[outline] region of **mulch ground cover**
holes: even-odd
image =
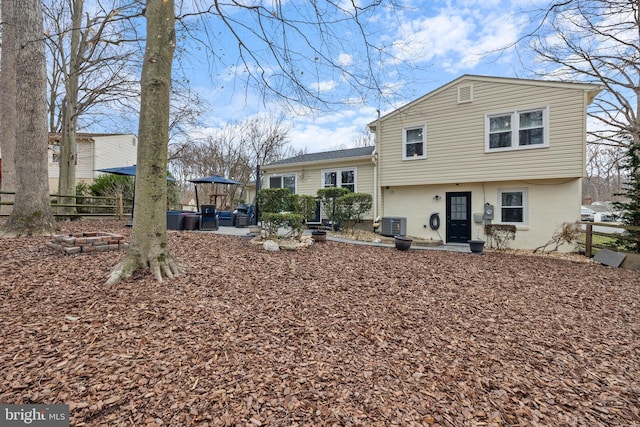
[[[185,265],[187,274],[160,284],[144,271],[114,286],[104,285],[109,271],[125,254],[121,251],[66,255],[46,247],[51,238],[0,239],[0,403],[69,404],[72,426],[223,426],[413,425],[472,426],[640,426],[640,273],[567,258],[486,251],[481,255],[377,247],[328,242],[298,251],[266,252],[245,238],[194,232],[169,232],[170,250]],[[130,234],[123,221],[87,220],[60,224],[64,231],[97,231]]]

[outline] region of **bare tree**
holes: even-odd
[[[220,175],[242,182],[243,186],[203,186],[199,193],[205,200],[207,195],[218,194],[225,194],[224,199],[228,205],[239,196],[250,181],[255,179],[257,165],[269,163],[293,155],[293,150],[287,146],[288,140],[289,125],[283,115],[273,116],[268,114],[250,117],[239,123],[230,123],[207,137],[202,141],[192,141],[182,146],[177,154],[172,156],[171,164],[174,175],[183,181],[201,176]]]
[[[548,9],[544,10],[536,28],[523,39],[537,57],[531,63],[538,67],[532,71],[546,77],[597,83],[602,85],[604,89],[592,104],[588,114],[596,122],[588,131],[594,143],[625,149],[629,143],[640,144],[640,120],[638,113],[640,102],[640,0],[569,0],[552,3]]]
[[[47,161],[46,87],[46,78],[42,12],[40,0],[25,0],[20,2],[20,8],[14,6],[16,35],[16,104],[15,102],[17,128],[16,141],[20,141],[15,150],[16,192],[13,210],[5,227],[4,236],[33,235],[47,235],[52,233],[55,227],[55,222],[52,215],[48,188]]]
[[[178,13],[182,28],[190,34],[203,40],[209,54],[225,62],[214,47],[217,35],[237,40],[237,61],[233,67],[239,71],[235,76],[244,75],[247,82],[257,83],[265,95],[270,94],[293,105],[300,105],[313,108],[328,102],[320,88],[320,78],[330,76],[345,82],[361,95],[371,90],[382,94],[381,86],[376,77],[377,57],[384,52],[371,45],[366,30],[366,21],[383,1],[377,0],[367,4],[360,2],[342,3],[328,2],[320,4],[315,2],[292,6],[282,0],[267,4],[236,2],[225,3],[215,0],[196,5],[196,9],[186,9],[186,3],[181,3]],[[146,214],[134,218],[132,243],[125,259],[112,270],[109,283],[128,277],[138,268],[150,268],[159,282],[163,276],[173,277],[180,269],[166,247],[166,178],[171,60],[175,48],[174,1],[146,0],[147,43],[141,83],[142,88],[138,156],[138,173],[135,210]],[[355,43],[365,48],[363,57],[342,61],[337,52],[358,52],[351,43]],[[201,16],[205,25],[202,29],[203,33],[192,33],[185,24],[194,16]],[[353,24],[351,37],[344,37],[345,26],[349,23]],[[350,64],[365,64],[360,70]],[[209,18],[216,22],[205,22]]]
[[[98,2],[98,9],[90,14],[84,11],[84,0],[46,0],[45,5],[45,13],[47,25],[47,45],[51,60],[49,79],[49,131],[61,133],[59,160],[59,177],[58,194],[62,196],[59,201],[61,205],[75,205],[76,166],[77,162],[76,135],[79,118],[102,104],[115,102],[123,103],[127,100],[138,96],[137,86],[132,80],[131,59],[138,53],[136,49],[126,48],[131,40],[124,39],[120,26],[128,21],[118,17],[132,6],[123,5],[107,10],[102,9],[102,4]],[[76,210],[71,206],[63,206],[60,213],[74,214]]]
[[[292,149],[287,146],[288,142],[288,133],[290,129],[290,124],[286,123],[285,118],[282,114],[276,117],[268,115],[264,116],[256,116],[246,119],[239,127],[241,138],[241,144],[245,149],[251,166],[267,164],[287,157],[292,154]],[[255,175],[251,177],[255,179]]]
[[[621,191],[621,184],[624,177],[624,174],[621,168],[621,162],[624,154],[619,147],[615,147],[607,144],[600,144],[596,142],[587,144],[586,175],[582,185],[584,198],[588,198],[594,201],[612,201],[619,200],[619,196],[614,196]]]
[[[16,186],[15,154],[16,144],[16,83],[16,33],[14,13],[14,2],[10,0],[0,2],[2,17],[2,50],[0,70],[0,91],[2,95],[0,102],[0,149],[2,153],[2,167],[0,184],[0,190],[6,192],[15,192]],[[0,194],[0,200],[9,203],[13,203],[15,195]],[[0,213],[6,214],[10,213],[12,209],[11,205],[0,205]]]
[[[374,145],[374,136],[370,130],[366,125],[365,127],[361,128],[360,131],[355,134],[353,140],[353,147],[368,147]]]

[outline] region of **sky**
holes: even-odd
[[[199,34],[208,42],[199,44],[187,38],[178,37],[180,72],[190,80],[192,90],[196,91],[209,103],[201,125],[190,129],[194,135],[206,135],[230,122],[238,122],[255,114],[286,115],[290,126],[289,141],[293,148],[311,153],[351,147],[369,123],[377,118],[378,110],[383,115],[465,74],[474,74],[507,77],[527,77],[521,64],[522,53],[511,48],[529,25],[529,11],[539,10],[547,4],[546,0],[394,0],[394,8],[385,0],[384,6],[371,11],[359,10],[361,27],[355,26],[352,20],[337,20],[323,28],[324,40],[313,26],[297,25],[301,32],[296,35],[296,28],[282,26],[277,18],[272,26],[266,25],[266,32],[273,45],[282,45],[281,36],[286,32],[291,53],[284,63],[286,71],[294,73],[309,91],[327,103],[309,101],[311,109],[291,102],[285,105],[278,96],[266,96],[254,85],[246,86],[243,80],[248,74],[238,56],[238,42],[219,19],[195,18],[190,24],[200,27],[191,34]],[[246,46],[245,57],[252,75],[265,74],[269,83],[294,99],[306,99],[279,79],[280,70],[269,54],[269,47],[257,37],[258,22],[241,10],[229,7],[225,13]],[[313,16],[309,0],[243,0],[244,4],[261,5],[273,11],[274,17]],[[351,0],[337,0],[332,3],[322,1],[315,3],[328,9],[320,12],[325,19],[350,17],[346,12],[336,16],[329,4],[336,4],[348,12],[354,12]],[[363,33],[370,44],[381,49],[371,49],[365,54]],[[378,90],[365,90],[358,85],[363,83],[376,86]],[[365,7],[372,0],[354,0],[358,6]],[[195,2],[181,11],[201,7],[196,0],[189,0]],[[326,66],[330,61],[343,69]]]

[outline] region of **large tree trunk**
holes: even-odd
[[[77,155],[76,140],[77,108],[79,77],[79,58],[81,29],[84,0],[73,0],[72,5],[72,29],[69,62],[69,73],[65,82],[65,97],[63,101],[61,143],[60,149],[58,195],[63,196],[59,198],[59,204],[64,205],[71,205],[76,203],[75,194]],[[64,206],[57,213],[73,216],[77,211],[76,207]]]
[[[74,114],[73,104],[68,95],[63,102],[61,142],[60,143],[58,195],[59,204],[64,206],[58,207],[58,214],[68,215],[71,219],[77,211],[75,207],[66,205],[74,205],[76,201],[75,196],[76,167],[77,161],[76,136],[76,119],[68,116]]]
[[[113,284],[124,278],[130,277],[133,272],[139,269],[150,269],[158,281],[162,282],[164,276],[171,278],[182,270],[168,251],[166,221],[168,132],[169,120],[169,99],[171,79],[172,60],[175,46],[174,0],[147,0],[146,7],[147,31],[147,42],[141,80],[141,99],[137,172],[132,239],[127,255],[111,272],[108,283]]]
[[[15,157],[16,177],[16,191],[14,207],[6,227],[5,236],[32,235],[49,235],[55,230],[55,224],[51,210],[48,185],[47,152],[48,147],[46,93],[46,76],[43,31],[43,20],[40,0],[22,0],[19,8],[15,8],[16,38],[16,59],[17,100],[16,104],[17,120],[17,129]]]
[[[16,34],[14,12],[14,0],[5,0],[0,3],[2,10],[2,49],[0,75],[0,91],[2,95],[0,99],[0,149],[3,161],[2,166],[0,191],[9,192],[15,192],[16,188],[15,154],[16,138]],[[3,202],[13,202],[15,196],[1,193],[0,198]],[[12,209],[11,205],[0,205],[0,213],[5,214],[11,213]]]

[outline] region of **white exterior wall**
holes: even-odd
[[[124,134],[120,135],[90,135],[91,141],[77,142],[78,160],[76,168],[76,181],[91,184],[100,173],[94,170],[99,169],[135,165],[137,157],[137,136],[130,134]],[[56,193],[58,188],[59,174],[59,164],[52,161],[52,151],[49,149],[48,158],[48,166],[49,186],[51,193]]]
[[[92,171],[94,179],[98,174],[93,171],[98,169],[133,165],[137,163],[137,136],[130,134],[126,135],[116,135],[98,136],[94,137],[95,142],[93,156],[94,161]],[[90,159],[83,163],[90,165]],[[82,159],[79,157],[79,164]]]
[[[580,220],[581,179],[564,180],[504,181],[481,183],[472,183],[423,186],[391,186],[380,191],[384,202],[383,217],[407,217],[407,235],[427,239],[446,240],[446,192],[471,192],[472,217],[471,233],[473,238],[486,239],[483,230],[483,224],[473,223],[473,213],[483,214],[485,202],[491,204],[498,210],[498,189],[527,189],[527,225],[518,226],[515,240],[509,243],[509,247],[515,249],[533,249],[548,242],[554,233],[565,223],[572,223]],[[438,231],[433,231],[429,226],[429,219],[432,213],[439,213],[441,226]],[[571,251],[576,248],[564,245],[560,247],[560,251]],[[500,223],[497,211],[493,223]],[[434,199],[435,195],[440,196],[439,200]]]

